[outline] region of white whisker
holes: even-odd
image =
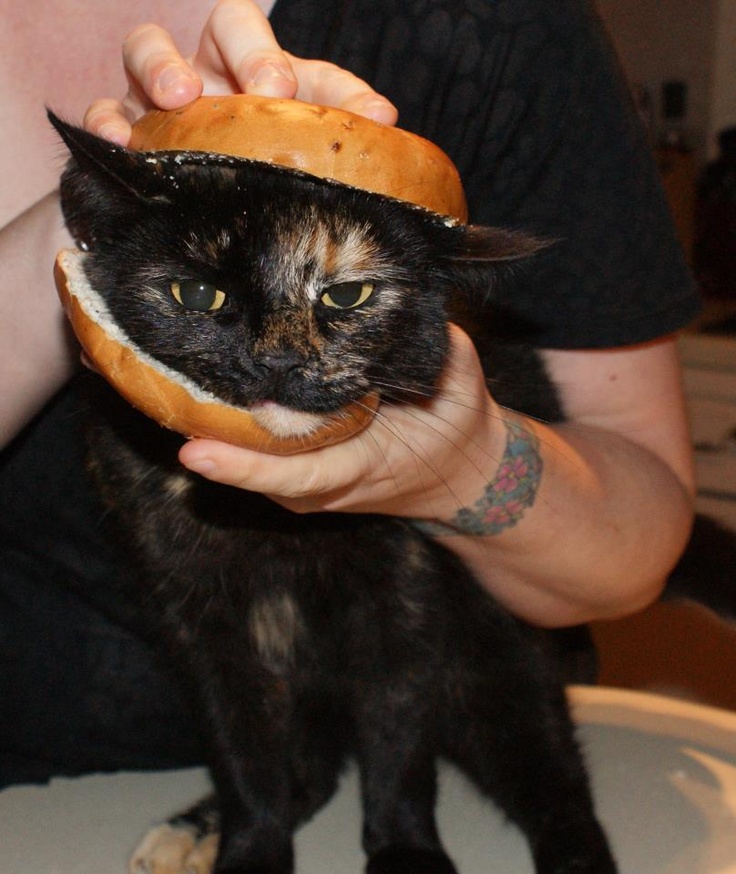
[[[375,419],[406,447],[410,450],[415,461],[417,474],[421,480],[425,482],[425,488],[428,492],[432,484],[426,478],[426,470],[432,473],[435,482],[439,481],[444,485],[458,509],[462,507],[463,503],[432,459],[432,455],[414,441],[410,441],[402,430],[396,424],[383,414],[380,409],[376,412]],[[392,478],[396,479],[385,453],[380,450]],[[443,434],[439,429],[435,429],[437,433],[452,442],[448,436]],[[406,407],[407,412],[411,407]]]

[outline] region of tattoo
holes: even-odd
[[[496,475],[486,486],[482,497],[471,507],[463,507],[447,522],[428,520],[417,520],[416,525],[424,533],[430,535],[494,535],[518,524],[527,509],[534,504],[541,479],[543,464],[536,435],[514,422],[506,421],[507,444]]]

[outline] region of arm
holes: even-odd
[[[537,436],[542,465],[533,502],[526,506],[518,523],[495,533],[477,535],[441,534],[441,542],[461,556],[483,585],[516,614],[538,624],[555,626],[620,615],[641,608],[656,597],[685,544],[692,518],[692,475],[688,436],[673,340],[665,340],[645,346],[606,352],[548,352],[546,357],[552,376],[558,382],[571,417],[565,425],[547,426],[516,416],[512,418]],[[190,441],[179,457],[192,470],[219,481],[265,493],[296,512],[328,511],[388,513],[421,519],[432,518],[452,527],[460,507],[473,507],[497,473],[507,443],[506,413],[497,407],[487,392],[480,367],[465,334],[454,330],[452,356],[437,398],[425,408],[386,408],[365,433],[339,445],[282,460],[210,441]]]
[[[65,321],[54,287],[51,268],[56,250],[71,243],[64,229],[56,195],[49,194],[0,231],[0,262],[3,266],[5,294],[0,295],[0,325],[3,331],[0,346],[0,369],[3,385],[0,425],[0,446],[4,446],[22,428],[74,371],[78,357],[65,329]]]
[[[692,520],[694,488],[690,438],[680,382],[680,370],[675,341],[670,338],[637,347],[602,351],[546,352],[546,364],[571,420],[554,428],[526,422],[538,434],[543,467],[536,499],[516,528],[491,538],[443,538],[488,583],[509,607],[534,622],[550,625],[615,617],[644,607],[658,596],[670,570],[684,548]]]
[[[543,467],[533,498],[517,524],[492,535],[440,535],[444,544],[460,554],[487,588],[519,614],[540,624],[561,625],[635,610],[655,597],[685,543],[691,519],[692,475],[677,363],[671,340],[645,346],[606,352],[549,352],[546,357],[553,377],[559,384],[571,420],[553,428],[520,418],[521,425],[536,434]],[[423,520],[431,517],[451,526],[460,507],[473,507],[497,475],[508,437],[506,417],[486,391],[485,380],[468,339],[458,330],[453,331],[453,353],[438,397],[425,407],[385,407],[366,433],[337,446],[289,458],[276,458],[208,441],[189,441],[179,456],[188,468],[214,480],[262,492],[296,512],[328,511],[388,513]],[[117,125],[116,138],[126,141],[130,121],[151,101],[165,69],[183,72],[167,106],[180,105],[200,93],[199,85],[192,89],[192,70],[206,92],[253,90],[264,68],[283,96],[297,96],[317,102],[335,103],[330,95],[341,94],[346,108],[370,107],[371,116],[394,122],[395,110],[362,82],[323,62],[303,62],[279,51],[271,34],[267,54],[253,54],[252,28],[263,34],[264,20],[238,0],[222,0],[209,20],[196,55],[186,64],[164,32],[149,26],[133,32],[126,47],[126,62],[132,87],[123,103],[95,104],[87,118],[88,127],[107,134]],[[243,63],[243,47],[248,47],[256,64]]]

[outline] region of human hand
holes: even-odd
[[[286,457],[270,455],[210,440],[192,439],[181,448],[179,459],[189,469],[214,481],[262,493],[283,506],[300,513],[323,511],[372,512],[419,518],[449,518],[463,505],[476,499],[484,484],[494,473],[504,448],[503,414],[488,393],[482,368],[469,337],[456,326],[450,326],[450,354],[435,397],[421,405],[382,405],[367,430],[339,444]]]
[[[133,121],[150,108],[175,109],[202,95],[245,93],[276,97],[297,98],[310,102],[342,108],[387,124],[396,123],[397,111],[390,102],[353,74],[325,61],[302,59],[280,49],[266,17],[252,0],[218,0],[205,24],[196,53],[190,59],[183,58],[169,33],[155,24],[142,24],[129,34],[123,45],[123,60],[129,84],[128,94],[121,100],[109,98],[97,99],[86,112],[84,123],[88,130],[122,145],[128,142]]]

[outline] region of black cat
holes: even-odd
[[[293,870],[293,830],[330,798],[346,756],[358,760],[364,809],[363,842],[370,874],[450,874],[456,870],[440,844],[434,817],[436,760],[440,755],[458,764],[525,831],[538,874],[613,874],[617,868],[594,812],[586,771],[575,741],[560,676],[542,635],[513,618],[476,583],[459,560],[404,519],[340,514],[293,515],[258,494],[215,485],[187,473],[176,463],[180,439],[140,416],[102,385],[90,433],[92,468],[112,508],[118,535],[127,539],[141,575],[141,604],[154,613],[163,640],[191,685],[209,742],[218,815],[208,801],[177,821],[193,841],[219,832],[216,874],[284,874]],[[143,350],[229,402],[242,405],[268,400],[307,414],[335,410],[378,385],[387,404],[432,394],[446,354],[448,318],[472,331],[499,402],[552,422],[563,414],[537,360],[497,331],[502,314],[491,292],[507,259],[531,254],[537,245],[508,232],[453,226],[412,206],[246,160],[204,158],[195,154],[135,154],[51,118],[73,155],[62,181],[62,202],[69,229],[87,254],[84,269],[120,325]],[[145,870],[145,854],[157,852],[149,841],[137,863]]]

